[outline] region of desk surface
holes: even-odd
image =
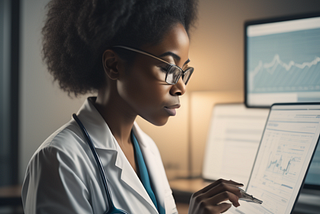
[[[21,198],[21,186],[19,185],[15,185],[17,186],[12,186],[0,187],[0,205],[3,206],[20,206],[22,205]]]

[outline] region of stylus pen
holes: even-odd
[[[251,195],[250,195],[247,193],[242,189],[238,187],[240,190],[242,197],[241,195],[241,199],[240,197],[239,200],[243,200],[244,201],[256,203],[261,204],[264,202],[256,198]]]

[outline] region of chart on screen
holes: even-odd
[[[246,190],[257,198],[264,202],[260,205],[255,205],[247,203],[241,204],[240,209],[234,210],[243,213],[290,213],[299,192],[319,139],[320,127],[320,105],[283,105],[279,104],[274,106],[270,112],[251,175],[248,182],[248,186]]]
[[[259,192],[263,193],[259,197],[267,198],[265,206],[270,208],[272,213],[284,213],[284,210],[280,210],[283,206],[280,205],[289,201],[302,170],[305,158],[310,151],[311,141],[318,137],[317,133],[319,128],[319,115],[303,114],[299,111],[294,111],[284,114],[280,111],[271,113],[264,135],[261,151],[263,151],[263,156],[257,160],[257,165],[262,166],[252,174],[251,192],[255,192],[256,197]],[[268,203],[272,204],[274,206],[268,206]],[[256,187],[257,192],[254,191]]]
[[[274,103],[293,102],[319,102],[320,86],[320,16],[315,17],[291,18],[281,20],[248,22],[245,29],[246,37],[245,51],[246,97],[246,102],[248,106],[259,106],[267,107]]]

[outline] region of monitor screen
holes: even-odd
[[[273,103],[304,102],[320,102],[320,14],[309,15],[265,20],[249,21],[245,23],[245,102],[248,107],[270,107]]]
[[[295,104],[277,104],[272,106],[270,112],[260,143],[255,161],[246,190],[246,191],[264,202],[262,204],[246,203],[241,203],[240,207],[235,209],[236,213],[291,213],[295,205],[308,168],[317,145],[319,141],[320,129],[320,104]]]
[[[265,20],[247,21],[245,25],[245,103],[247,107],[263,107],[268,108],[274,103],[299,102],[320,102],[320,13],[291,17],[277,18]],[[305,181],[305,188],[320,189],[320,145],[317,149],[312,161],[309,172]]]
[[[232,104],[216,104],[213,109],[211,117],[211,124],[208,131],[208,136],[206,144],[202,175],[205,180],[217,180],[218,178],[231,179],[246,185],[248,181],[259,144],[269,111],[268,109],[247,108],[243,103],[234,103]]]

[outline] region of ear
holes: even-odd
[[[112,80],[117,80],[119,76],[118,66],[119,60],[119,58],[117,54],[112,50],[108,49],[103,53],[102,60],[104,70],[108,77]]]

